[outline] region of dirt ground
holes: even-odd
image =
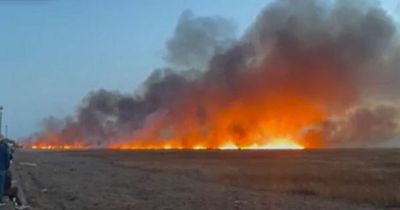
[[[88,209],[108,210],[115,209],[158,209],[162,210],[183,209],[314,209],[400,209],[400,150],[348,150],[262,151],[124,151],[102,150],[56,152],[52,151],[18,151],[14,162],[15,176],[21,177],[20,184],[27,200],[32,209],[45,210],[69,209],[73,210]]]

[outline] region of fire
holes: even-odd
[[[29,143],[24,145],[26,147],[24,148],[29,148],[35,150],[77,150],[83,149],[87,148],[81,143],[83,141],[68,142],[64,142],[62,136],[56,134],[50,133],[45,133],[35,139],[35,141]]]
[[[207,149],[204,145],[200,144],[193,146],[193,148],[191,149],[198,150],[203,150]]]
[[[248,147],[245,147],[245,149],[252,149],[271,150],[300,150],[304,149],[304,146],[301,145],[288,138],[277,138],[264,145],[262,145],[254,144]]]
[[[91,144],[85,139],[67,139],[63,135],[51,133],[44,134],[38,138],[29,146],[33,149],[59,150],[64,149],[84,149],[92,147],[98,147],[127,150],[205,150],[209,149],[216,150],[251,150],[294,149],[314,148],[318,146],[317,141],[302,135],[303,131],[309,126],[320,122],[325,119],[326,115],[323,109],[308,100],[294,93],[271,94],[266,98],[260,98],[252,99],[254,103],[250,101],[233,103],[225,107],[216,107],[212,101],[203,100],[209,112],[206,124],[199,124],[197,118],[198,110],[194,109],[182,110],[180,114],[177,110],[171,110],[168,120],[159,122],[149,121],[150,125],[145,124],[144,128],[126,138],[115,139],[106,144],[100,146]],[[191,104],[182,103],[182,109],[197,107]],[[187,103],[201,103],[198,101],[190,101]]]
[[[84,147],[79,145],[45,145],[41,144],[43,145],[34,145],[30,146],[31,149],[36,150],[77,150],[84,149]]]
[[[241,145],[237,144],[230,140],[223,142],[219,145],[207,147],[206,145],[200,143],[190,146],[185,146],[177,144],[168,143],[152,144],[140,144],[120,145],[116,145],[109,147],[113,149],[128,150],[181,150],[185,149],[196,150],[205,150],[209,149],[224,150],[300,150],[305,149],[305,147],[291,138],[289,137],[283,137],[281,138],[275,138],[264,143],[256,143]],[[40,144],[36,145],[31,145],[30,148],[36,150],[75,150],[86,149],[88,148],[78,144],[74,145],[59,145]]]
[[[237,145],[231,142],[228,142],[218,147],[218,149],[223,150],[236,150],[240,149]]]
[[[305,147],[291,138],[289,137],[282,137],[280,138],[273,138],[272,140],[266,141],[263,143],[253,143],[241,145],[230,140],[225,141],[218,145],[212,146],[207,146],[203,144],[197,144],[189,146],[185,146],[177,144],[166,143],[154,144],[150,144],[142,143],[127,145],[115,145],[111,147],[112,149],[133,150],[172,150],[170,149],[177,150],[205,150],[209,149],[214,150],[300,150],[305,149]]]
[[[250,101],[233,103],[225,107],[215,107],[214,101],[206,98],[200,102],[204,103],[208,113],[207,123],[200,125],[197,119],[198,110],[192,109],[195,105],[185,103],[201,103],[195,100],[182,102],[182,110],[171,110],[166,121],[157,122],[150,120],[148,125],[144,124],[144,128],[126,138],[117,138],[101,146],[90,144],[88,139],[66,139],[63,135],[51,133],[44,134],[38,138],[29,146],[33,149],[86,149],[94,146],[106,148],[128,150],[205,150],[209,149],[216,150],[260,150],[283,149],[301,149],[318,147],[318,136],[313,139],[301,134],[308,126],[319,123],[325,119],[326,115],[325,111],[308,99],[300,96],[294,92],[275,94],[270,94],[265,98],[258,95]]]

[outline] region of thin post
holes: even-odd
[[[0,138],[2,135],[2,112],[3,108],[4,107],[0,106]]]

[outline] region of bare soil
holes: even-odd
[[[358,149],[344,149],[340,150],[269,151],[124,151],[102,150],[76,151],[18,151],[14,162],[15,176],[21,177],[20,184],[27,200],[32,209],[47,210],[69,209],[73,210],[88,209],[108,210],[113,209],[158,209],[162,210],[183,209],[318,209],[400,209],[400,150],[378,149],[374,150]]]

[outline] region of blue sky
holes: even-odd
[[[153,69],[163,66],[163,56],[165,49],[165,41],[172,35],[179,16],[184,10],[189,9],[197,16],[206,16],[219,15],[233,20],[237,25],[239,31],[243,31],[255,18],[258,13],[268,2],[264,0],[251,0],[245,2],[241,0],[172,0],[168,1],[160,0],[120,0],[116,1],[96,0],[4,0],[0,2],[0,105],[5,107],[3,124],[7,124],[9,128],[9,136],[16,138],[23,137],[39,129],[39,123],[43,118],[51,115],[61,117],[71,114],[80,101],[89,91],[101,88],[117,90],[125,92],[133,92],[150,73]]]
[[[237,25],[239,32],[244,31],[260,11],[270,1],[266,0],[164,0],[120,0],[116,1],[106,0],[0,0],[0,105],[5,106],[4,119],[9,128],[9,135],[14,138],[26,136],[39,129],[39,122],[44,118],[51,115],[61,117],[71,114],[84,96],[90,91],[101,88],[133,92],[155,68],[164,66],[163,57],[166,40],[172,35],[179,16],[184,10],[189,9],[197,16],[209,16],[218,15],[233,20]],[[383,5],[394,13],[397,6],[396,1],[386,0]]]

